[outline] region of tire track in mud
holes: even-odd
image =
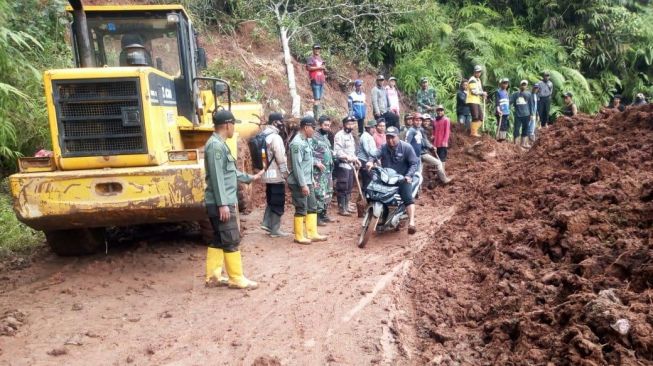
[[[186,239],[148,243],[145,239],[133,247],[109,250],[109,254],[80,258],[61,258],[45,256],[26,269],[8,273],[8,279],[0,284],[0,310],[19,309],[27,313],[27,320],[14,337],[0,337],[0,363],[39,365],[57,363],[74,364],[200,364],[210,360],[215,364],[234,365],[250,365],[260,358],[278,361],[282,364],[411,364],[410,302],[404,295],[404,278],[416,254],[427,244],[434,228],[449,219],[454,211],[453,207],[438,212],[429,208],[431,202],[425,199],[418,208],[418,226],[425,229],[410,237],[404,231],[375,236],[364,251],[355,246],[360,222],[357,218],[338,218],[338,222],[320,230],[329,236],[329,241],[305,246],[291,244],[291,238],[269,239],[257,228],[262,209],[258,208],[250,215],[242,216],[245,233],[242,248],[246,275],[260,282],[260,289],[244,292],[226,289],[206,289],[203,285],[205,247]],[[47,353],[56,349],[66,349],[65,354],[53,356]],[[286,215],[283,227],[290,228],[292,215]]]

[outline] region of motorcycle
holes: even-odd
[[[407,218],[406,207],[400,197],[398,184],[406,178],[392,169],[375,166],[371,169],[372,180],[365,189],[365,195],[368,203],[363,217],[362,228],[359,236],[358,243],[358,248],[364,248],[371,236],[375,233],[380,233],[393,230],[398,232],[400,223]],[[423,181],[422,173],[418,172],[414,174],[412,182],[412,193],[413,197],[417,197],[420,188]]]

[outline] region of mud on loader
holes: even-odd
[[[261,115],[262,105],[253,103],[232,103],[229,83],[220,79],[199,77],[199,70],[206,67],[206,52],[197,45],[196,33],[182,5],[124,6],[83,6],[81,2],[70,0],[67,10],[71,15],[71,43],[77,68],[45,71],[44,77],[45,91],[53,151],[52,157],[19,158],[20,172],[9,177],[14,209],[19,220],[35,229],[43,231],[53,251],[61,255],[90,254],[105,245],[105,227],[162,222],[198,221],[205,220],[203,146],[213,131],[212,111],[222,108],[230,109],[242,122],[259,121],[252,114]],[[235,157],[238,137],[246,138],[258,132],[258,124],[242,123],[236,125],[237,134],[228,143]]]

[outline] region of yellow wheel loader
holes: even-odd
[[[94,252],[105,244],[105,227],[162,222],[200,221],[205,219],[203,146],[213,130],[211,115],[215,109],[228,108],[244,123],[237,124],[237,135],[227,143],[236,157],[238,136],[247,138],[259,131],[257,115],[261,115],[262,105],[253,103],[232,103],[230,86],[225,80],[200,77],[198,71],[206,67],[206,53],[198,44],[195,31],[188,15],[181,5],[85,6],[79,1],[70,1],[67,10],[71,16],[71,42],[77,68],[46,71],[43,75],[53,150],[52,157],[19,158],[20,172],[9,177],[15,212],[20,220],[32,228],[43,231],[53,251],[61,255],[76,255]]]

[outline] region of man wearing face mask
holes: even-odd
[[[291,192],[293,204],[295,207],[294,226],[295,242],[299,244],[310,244],[314,241],[324,241],[328,238],[319,234],[317,230],[317,206],[313,178],[313,171],[315,168],[313,153],[309,140],[315,135],[315,119],[311,116],[305,116],[300,121],[300,129],[290,144],[292,168],[288,181]],[[304,235],[304,229],[306,229],[306,235]]]
[[[288,169],[285,149],[283,140],[279,133],[284,128],[284,116],[280,113],[270,113],[268,120],[268,124],[263,131],[267,150],[267,169],[264,174],[263,179],[266,185],[266,208],[261,226],[262,229],[268,232],[271,237],[285,237],[290,235],[280,230],[281,222],[281,218],[284,212],[285,200],[285,181],[289,174]]]
[[[343,121],[343,129],[336,134],[334,140],[334,153],[337,159],[335,171],[336,177],[336,192],[339,209],[338,214],[344,216],[350,216],[354,211],[349,209],[349,202],[353,186],[355,167],[359,165],[356,155],[356,143],[352,132],[356,125],[357,119],[353,116],[348,116]]]
[[[331,121],[328,116],[323,115],[318,119],[319,127],[318,132],[314,134],[310,141],[313,152],[315,168],[313,172],[313,176],[315,184],[315,190],[318,214],[318,226],[322,226],[334,221],[327,215],[327,210],[333,194],[333,181],[332,177],[334,162],[332,147],[328,137],[330,132]]]

